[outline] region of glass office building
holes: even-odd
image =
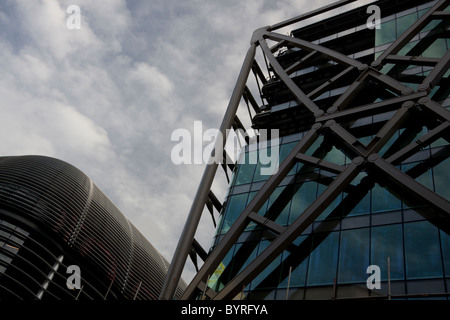
[[[278,66],[270,59],[271,78],[262,85],[260,92],[265,103],[251,120],[255,129],[278,129],[281,137],[263,144],[250,144],[243,149],[234,170],[210,252],[221,249],[220,245],[243,214],[248,214],[248,218],[226,250],[212,273],[206,271],[211,298],[219,297],[223,289],[238,283],[224,298],[251,299],[318,299],[365,298],[400,299],[426,298],[447,299],[450,292],[450,226],[448,217],[450,196],[449,121],[450,100],[449,43],[450,5],[449,1],[376,1],[382,17],[378,26],[369,25],[367,5],[292,31],[290,37],[301,40],[290,42],[287,36],[271,48]],[[276,154],[281,168],[296,147],[303,142],[303,147],[286,173],[253,213],[248,208],[273,175],[261,175],[262,162],[251,162],[262,154]],[[278,242],[283,233],[309,212],[314,212],[313,219],[288,235],[290,239]],[[379,266],[380,288],[370,287],[367,281],[373,275],[368,266]],[[354,164],[360,167],[343,183],[339,175]],[[309,100],[320,111],[313,114],[304,110]],[[345,56],[361,64],[349,69],[345,61]],[[262,268],[250,266],[259,257],[266,262]],[[269,261],[263,258],[268,247],[274,247]],[[305,97],[301,102],[293,84],[301,89]],[[238,282],[241,273],[248,274],[247,281]],[[280,67],[288,72],[281,77]],[[265,39],[276,38],[271,34],[266,34]]]

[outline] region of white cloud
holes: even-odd
[[[170,153],[174,143],[170,141],[171,132],[177,128],[192,129],[194,120],[203,120],[205,129],[219,126],[254,29],[312,10],[311,3],[291,0],[269,1],[246,0],[212,1],[136,0],[80,1],[19,0],[3,2],[0,6],[0,28],[5,36],[0,39],[0,113],[0,155],[27,154],[43,154],[59,158],[76,166],[86,173],[169,261],[172,257],[203,171],[203,165],[177,166],[170,162]],[[81,7],[81,30],[70,30],[66,28],[67,8],[71,3]],[[214,232],[210,217],[206,216],[199,227],[199,240],[207,250]],[[192,276],[193,268],[188,266],[187,277]],[[217,188],[219,194],[226,186],[221,183]],[[321,3],[315,2],[313,7],[319,7]]]

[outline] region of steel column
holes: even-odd
[[[172,299],[191,248],[196,231],[216,173],[218,165],[214,160],[212,164],[207,164],[201,180],[191,208],[170,265],[165,282],[161,291],[159,300],[168,300]],[[220,128],[220,132],[224,141],[217,141],[213,152],[223,152],[223,150],[217,150],[218,143],[222,143],[221,146],[225,146],[228,129],[232,127],[239,104],[244,91],[247,79],[252,67],[256,51],[256,44],[254,41],[248,50],[229,103]]]

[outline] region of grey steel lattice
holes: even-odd
[[[340,194],[346,190],[352,190],[329,216],[337,215],[342,206],[354,207],[373,186],[376,181],[385,185],[391,190],[400,194],[408,201],[426,203],[426,209],[418,209],[419,213],[449,234],[450,202],[413,179],[447,158],[450,151],[448,145],[423,164],[405,173],[395,167],[404,160],[441,138],[449,141],[450,112],[428,97],[429,92],[442,80],[450,65],[450,50],[440,59],[422,58],[415,56],[401,56],[397,53],[432,20],[447,20],[450,13],[443,11],[450,3],[443,0],[436,3],[374,61],[368,65],[325,47],[301,39],[279,34],[274,31],[313,16],[352,2],[348,1],[339,1],[331,5],[273,26],[259,29],[254,32],[250,46],[221,126],[221,131],[226,140],[226,129],[236,126],[236,112],[241,99],[250,104],[258,115],[261,111],[246,84],[251,70],[263,85],[267,82],[255,58],[257,46],[261,49],[277,79],[283,83],[312,120],[308,132],[281,164],[277,173],[269,178],[261,189],[237,219],[221,241],[207,257],[204,263],[184,293],[182,299],[195,299],[201,292],[211,299],[230,299],[234,297],[292,243],[322,212]],[[268,216],[264,217],[256,214],[278,185],[297,162],[324,169],[337,175],[318,198],[288,227],[281,226]],[[259,224],[274,234],[274,238],[270,245],[217,293],[206,285],[207,280],[251,221]],[[209,204],[212,213],[212,202],[219,211],[220,204],[210,190],[218,164],[210,164],[206,168],[172,262],[160,299],[171,299],[187,257],[191,250],[196,229],[204,207]],[[341,71],[307,94],[288,75],[301,68],[306,62],[318,57],[323,57],[342,67]],[[356,138],[343,124],[363,117],[390,111],[396,112],[383,126],[377,129],[371,142],[366,145]],[[305,153],[320,135],[352,157],[352,163],[346,166],[338,165]],[[410,65],[433,67],[415,91],[388,74],[384,74],[379,70],[388,63],[393,63],[395,72]],[[404,128],[407,121],[420,122],[429,128],[429,132],[416,141],[407,128],[383,157],[378,153],[400,128]],[[313,100],[338,83],[353,79],[349,88],[331,105],[324,111]],[[375,83],[377,88],[394,94],[381,102],[358,105],[358,95],[368,82]],[[283,46],[299,48],[307,53],[304,57],[286,67],[281,65],[273,53]],[[369,174],[356,188],[349,183],[363,170]],[[270,48],[267,40],[277,43]]]

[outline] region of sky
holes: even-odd
[[[193,131],[194,121],[201,121],[204,128],[219,128],[254,30],[267,25],[271,25],[333,2],[329,0],[313,1],[291,0],[100,0],[93,1],[20,0],[0,0],[0,156],[21,155],[45,155],[63,160],[82,170],[111,200],[167,260],[171,260],[204,169],[204,164],[174,164],[171,160],[171,151],[177,142],[171,141],[171,135],[178,127]],[[214,231],[210,216],[205,216],[200,223],[197,240],[208,250]],[[66,13],[70,4],[80,7],[80,29],[69,29],[66,23],[72,12]],[[189,282],[194,272],[189,260],[182,277]],[[222,185],[218,193],[227,187]]]

